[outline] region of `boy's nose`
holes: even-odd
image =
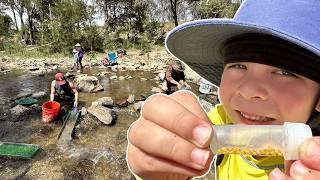
[[[246,78],[239,82],[239,84],[236,91],[237,91],[237,93],[245,99],[248,100],[267,100],[268,98],[267,82],[262,82],[262,80],[254,77],[249,77],[251,78]]]

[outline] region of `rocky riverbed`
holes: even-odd
[[[37,144],[42,148],[32,160],[6,158],[0,158],[0,179],[130,179],[131,175],[125,161],[125,152],[127,143],[126,132],[131,123],[138,118],[141,106],[145,98],[151,94],[163,92],[163,82],[165,70],[168,64],[173,58],[163,50],[158,50],[142,55],[133,51],[118,60],[117,65],[107,67],[100,65],[91,66],[87,57],[83,61],[85,68],[82,73],[67,70],[71,67],[72,58],[65,58],[57,59],[53,58],[31,59],[0,57],[0,83],[5,84],[0,91],[0,136],[1,141]],[[53,78],[53,74],[58,71],[65,72],[69,80],[75,82],[80,93],[79,103],[81,115],[73,130],[71,141],[58,143],[57,138],[63,122],[57,120],[49,124],[41,122],[41,103],[48,99],[49,89],[48,85]],[[216,94],[203,96],[198,92],[200,77],[187,67],[185,71],[187,80],[192,86],[192,91],[201,97],[201,102],[206,110],[210,110],[218,100]],[[16,100],[26,97],[37,99],[39,103],[29,106],[17,105]],[[211,174],[202,179],[213,179]]]

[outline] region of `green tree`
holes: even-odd
[[[196,16],[199,18],[203,19],[206,18],[232,18],[239,6],[241,2],[240,0],[238,3],[231,3],[231,1],[229,0],[209,0],[207,1],[202,1],[200,4],[199,9],[195,12],[197,12]]]
[[[6,14],[0,12],[0,36],[8,35],[11,30],[12,22],[11,18],[9,17],[11,16],[5,15]]]

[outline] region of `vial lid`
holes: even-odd
[[[285,151],[284,156],[285,160],[297,160],[299,157],[299,148],[302,143],[307,139],[312,137],[312,133],[311,129],[308,125],[301,123],[294,123],[286,122],[284,123],[284,127],[286,134],[286,140],[284,146]]]

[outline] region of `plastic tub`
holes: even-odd
[[[42,121],[46,123],[48,123],[54,120],[57,116],[60,110],[60,103],[59,103],[55,101],[47,101],[49,102],[45,102],[42,106]]]
[[[202,79],[201,78],[200,83],[199,91],[204,94],[208,94],[209,93],[211,88],[212,88],[213,85],[208,81],[204,79]]]

